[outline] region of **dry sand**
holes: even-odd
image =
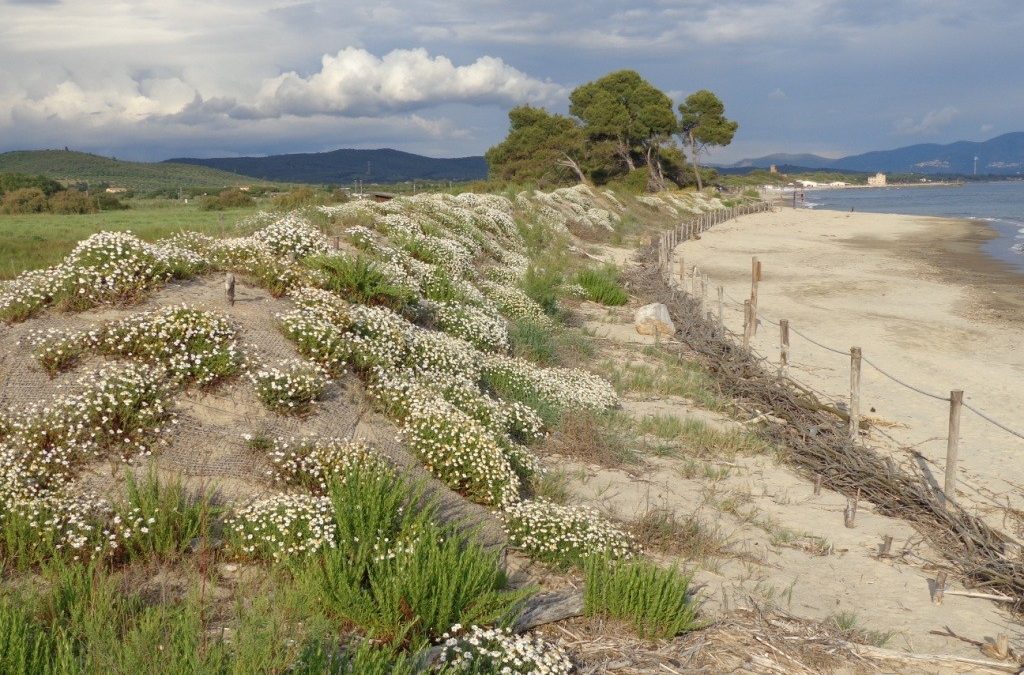
[[[1018,431],[1024,428],[1024,352],[1021,347],[1024,330],[1024,276],[980,253],[980,244],[995,235],[982,223],[922,217],[782,208],[779,212],[750,215],[717,226],[699,239],[677,247],[689,270],[695,265],[710,277],[710,298],[718,284],[726,288],[725,323],[731,330],[742,333],[742,307],[736,303],[750,296],[751,256],[759,256],[763,269],[757,310],[764,316],[751,345],[775,365],[779,359],[779,328],[768,320],[789,319],[791,327],[821,343],[847,353],[851,346],[861,346],[865,357],[895,376],[926,391],[947,397],[952,389],[964,389],[966,401]],[[883,433],[921,453],[940,485],[945,464],[948,404],[901,387],[865,363],[862,380],[862,413],[881,421],[871,433],[871,441],[885,444]],[[1024,506],[1024,443],[966,410],[962,417],[960,456],[961,476],[968,484],[962,499],[984,503],[984,497],[970,492],[974,485]],[[791,376],[845,403],[849,395],[849,357],[824,350],[794,333],[791,337]]]

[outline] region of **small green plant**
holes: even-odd
[[[364,627],[373,636],[394,644],[421,645],[442,635],[453,623],[506,623],[531,590],[510,591],[496,552],[487,550],[452,528],[434,525],[433,506],[421,511],[422,489],[379,469],[368,468],[354,472],[344,483],[335,482],[330,490],[339,543],[310,564],[305,576],[329,613]]]
[[[627,621],[641,637],[646,639],[669,638],[699,627],[696,608],[689,595],[689,578],[674,568],[662,569],[647,561],[617,561],[601,556],[592,556],[584,562],[585,583],[584,596],[585,613],[589,616],[600,616]]]
[[[215,515],[211,504],[210,493],[190,496],[179,479],[161,481],[152,467],[141,481],[129,472],[126,482],[126,498],[114,509],[123,527],[121,548],[129,560],[143,559],[151,557],[167,560],[176,558],[187,551],[196,539],[207,535],[206,529]]]
[[[519,358],[524,358],[540,365],[552,365],[558,362],[558,352],[553,326],[523,318],[510,323],[508,336],[513,355]]]
[[[531,266],[521,281],[522,288],[530,299],[536,302],[548,316],[557,316],[559,312],[559,289],[563,281],[562,273],[557,270],[549,268],[543,269]]]
[[[610,306],[621,306],[628,302],[629,297],[619,281],[617,269],[611,265],[606,265],[602,267],[582,270],[575,276],[574,281],[586,291],[587,297],[591,301]]]
[[[353,303],[385,306],[398,312],[416,303],[416,293],[409,287],[394,283],[383,270],[369,258],[363,255],[354,256],[342,255],[320,255],[306,258],[304,264],[323,275],[322,287],[337,294]]]

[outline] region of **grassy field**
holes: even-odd
[[[146,240],[158,239],[182,230],[189,230],[212,234],[226,233],[240,220],[255,212],[256,208],[221,211],[201,211],[196,203],[185,204],[174,200],[136,200],[128,210],[79,215],[38,214],[8,215],[0,214],[0,279],[10,279],[25,270],[49,266],[60,262],[74,247],[76,243],[94,233],[104,230],[120,231],[129,230]]]

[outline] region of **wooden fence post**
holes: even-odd
[[[685,282],[686,270],[685,265],[684,258],[681,254],[679,257],[678,264],[679,286],[685,293]]]
[[[781,319],[779,323],[780,327],[780,376],[786,376],[789,363],[789,324],[788,319]]]
[[[235,276],[231,273],[227,273],[225,280],[225,289],[227,298],[230,305],[233,306],[235,302]]]
[[[751,278],[751,305],[756,318],[758,303],[758,286],[761,276],[761,264],[757,256],[752,257]],[[757,323],[755,319],[753,330],[754,335],[757,331]]]
[[[719,327],[723,332],[724,336],[724,318],[723,314],[724,300],[724,286],[719,285],[717,290],[718,302],[718,321]]]
[[[950,394],[949,429],[948,433],[944,488],[944,502],[955,501],[956,493],[956,473],[958,458],[961,410],[964,392],[960,390],[953,390]]]
[[[860,385],[861,373],[862,351],[860,347],[851,347],[850,395],[849,418],[850,416],[849,436],[852,441],[857,441],[859,434],[860,400]]]
[[[744,321],[743,344],[743,349],[748,349],[751,335],[751,325],[752,321],[751,312],[751,304],[749,299],[744,301]]]

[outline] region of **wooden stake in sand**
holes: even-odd
[[[853,499],[849,499],[846,507],[844,511],[844,525],[848,528],[854,528],[860,495],[860,488],[858,488],[855,496]]]
[[[717,291],[718,299],[718,323],[719,329],[723,331],[724,335],[724,318],[723,314],[724,300],[724,287],[719,285]]]
[[[950,396],[949,429],[948,433],[944,488],[944,498],[948,501],[955,501],[956,493],[956,473],[958,458],[958,453],[960,429],[960,421],[964,392],[960,390],[952,390]]]
[[[779,323],[780,327],[780,376],[785,376],[789,365],[789,324],[788,319],[781,319]]]
[[[936,576],[933,596],[932,599],[934,605],[941,605],[944,597],[946,581],[947,579],[947,572],[941,570]]]
[[[680,285],[685,292],[686,271],[684,258],[681,254],[679,257],[678,268],[679,279]]]
[[[743,344],[744,350],[749,349],[750,340],[752,332],[751,324],[753,324],[750,299],[744,301],[744,321]]]
[[[861,373],[862,351],[860,347],[851,347],[850,396],[850,407],[849,414],[850,418],[849,435],[851,440],[855,442],[858,438],[860,409],[860,385]]]
[[[755,318],[756,318],[758,303],[758,284],[761,278],[761,264],[758,258],[756,256],[752,257],[751,280],[751,303]],[[757,331],[757,323],[755,319],[753,330],[754,335]]]
[[[235,276],[231,273],[227,273],[225,281],[225,289],[227,298],[230,305],[233,306],[235,302]]]

